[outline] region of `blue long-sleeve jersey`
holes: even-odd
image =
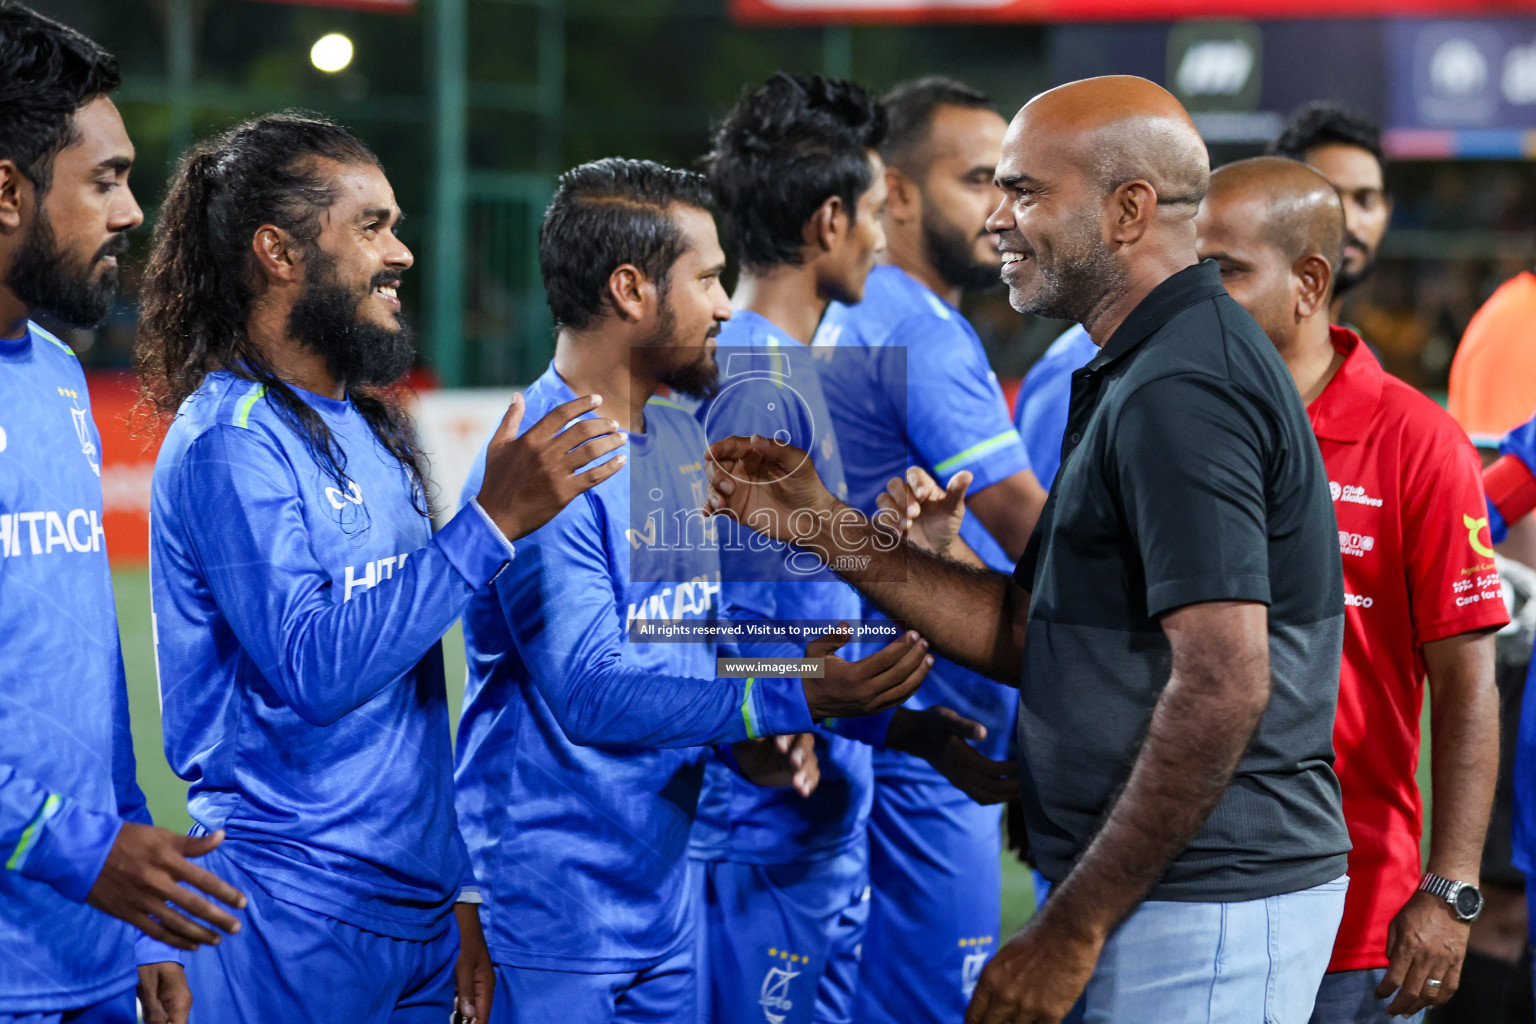
[[[710,746],[812,727],[799,679],[716,679],[714,643],[632,642],[630,624],[658,618],[696,624],[718,616],[720,576],[714,533],[698,513],[705,499],[704,432],[686,409],[655,398],[645,406],[645,431],[630,434],[627,465],[518,542],[518,555],[492,588],[475,597],[464,619],[470,678],[459,732],[457,781],[460,818],[483,897],[481,918],[494,961],[521,967],[599,973],[637,970],[661,961],[690,937],[686,849]],[[576,396],[551,367],[526,393],[525,427]],[[484,451],[463,490],[466,499],[480,490]]]
[[[822,383],[843,449],[850,504],[871,515],[890,478],[903,476],[910,465],[920,465],[942,484],[963,469],[973,472],[972,494],[1030,467],[1028,457],[976,333],[960,312],[896,266],[876,266],[867,280],[864,301],[852,306],[832,303],[817,333],[815,347],[831,346],[831,358],[822,367]],[[940,658],[906,707],[919,709],[942,704],[987,726],[989,736],[978,748],[989,757],[1003,759],[1013,734],[1018,692]],[[1006,553],[974,515],[968,515],[960,535],[987,564],[1001,571],[1012,569]],[[902,753],[876,754],[876,773],[939,782],[943,778],[923,761]]]
[[[92,417],[83,372],[69,347],[33,324],[22,339],[0,341],[0,668],[0,1014],[56,1011],[93,1003],[135,986],[137,963],[177,960],[176,953],[84,903],[125,820],[150,822],[136,779],[124,675],[102,522],[101,441]]]
[[[818,790],[807,799],[790,789],[759,788],[720,762],[710,763],[689,850],[696,859],[778,864],[835,856],[862,841],[873,799],[871,746],[829,731],[819,731],[816,742],[821,774]],[[716,357],[722,369],[721,390],[696,412],[710,443],[729,436],[758,434],[779,439],[807,451],[825,485],[845,500],[848,494],[837,435],[827,406],[813,350],[778,331],[764,316],[741,310],[722,328]],[[812,558],[758,536],[723,517],[720,521],[722,593],[730,617],[741,619],[855,622],[862,616],[858,592]],[[741,640],[742,655],[763,658],[803,658],[805,642]],[[837,653],[847,659],[858,657],[861,645],[850,644]]]
[[[184,402],[159,453],[152,484],[151,570],[166,754],[177,774],[190,783],[189,811],[204,830],[226,829],[224,851],[272,896],[381,934],[422,941],[439,933],[468,872],[467,855],[455,823],[451,747],[440,638],[512,553],[478,505],[468,506],[435,536],[415,505],[409,472],[380,444],[354,403],[297,392],[325,422],[346,459],[344,485],[332,478],[259,385],[218,371]]]
[[[1049,489],[1060,466],[1062,445],[1070,408],[1071,374],[1082,367],[1099,351],[1081,325],[1073,325],[1052,343],[1045,353],[1028,371],[1020,388],[1014,411],[1014,423],[1024,442],[1031,466],[1042,486]]]

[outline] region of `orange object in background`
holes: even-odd
[[[154,462],[163,433],[149,420],[129,421],[138,396],[138,382],[131,372],[87,371],[87,380],[93,415],[102,440],[103,523],[110,562],[115,567],[142,567],[148,563],[150,493]]]
[[[1452,362],[1449,378],[1448,411],[1479,447],[1494,447],[1505,433],[1529,420],[1536,411],[1536,275],[1528,271],[1515,276],[1499,287],[1470,321]]]

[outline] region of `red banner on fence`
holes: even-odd
[[[908,23],[1058,22],[1140,20],[1174,20],[1225,17],[1263,18],[1413,16],[1531,13],[1533,0],[730,0],[730,13],[739,23],[755,25]]]

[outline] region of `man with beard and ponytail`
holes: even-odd
[[[135,774],[124,670],[102,524],[101,439],[91,418],[85,375],[70,348],[29,319],[42,310],[69,324],[89,328],[106,318],[118,287],[118,260],[143,216],[127,184],[135,153],[110,94],[119,83],[116,60],[92,41],[15,3],[0,3],[0,1022],[133,1024],[136,990],[149,1024],[186,1023],[190,1000],[178,953],[239,929],[236,919],[197,891],[239,907],[240,893],[193,862],[220,844],[220,835],[189,838],[152,826]]]
[[[996,195],[991,180],[1007,124],[984,95],[952,79],[926,78],[896,87],[882,101],[890,125],[880,147],[889,195],[882,220],[887,244],[884,263],[870,273],[862,302],[831,305],[814,344],[832,347],[822,373],[835,428],[842,443],[850,506],[872,515],[889,482],[917,466],[939,482],[970,486],[961,538],[985,564],[1002,571],[1021,554],[1045,498],[978,337],[958,308],[963,292],[998,286],[997,238],[985,225]],[[1000,808],[979,804],[928,761],[889,748],[874,754],[876,785],[869,835],[872,898],[854,1018],[867,1021],[955,1020],[962,1014],[982,965],[997,946],[1001,907]],[[948,707],[986,730],[978,752],[994,762],[1008,759],[1018,697],[1014,690],[941,658],[909,709]],[[890,970],[891,963],[925,965],[921,970]]]
[[[710,440],[755,432],[805,448],[828,487],[846,498],[842,452],[819,374],[829,350],[809,347],[828,303],[858,301],[883,240],[881,221],[887,186],[877,148],[885,131],[884,113],[874,99],[853,82],[778,74],[741,98],[717,128],[704,164],[741,266],[731,320],[722,327],[716,359],[723,369],[722,389],[696,413]],[[897,709],[891,715],[832,722],[815,738],[821,785],[809,798],[752,785],[719,761],[710,764],[689,851],[700,867],[701,1020],[717,1024],[756,1021],[768,1008],[782,1024],[831,1024],[851,1020],[869,900],[866,835],[874,787],[870,747],[888,745],[925,754],[950,772],[981,760],[963,741],[977,727],[954,716]],[[823,567],[803,568],[792,547],[764,542],[739,525],[723,521],[721,542],[722,596],[735,624],[760,620],[822,630],[862,619],[858,592]],[[798,657],[804,643],[782,635],[739,642],[740,654],[760,658]]]
[[[708,511],[770,529],[787,509],[802,510],[792,541],[832,564],[873,602],[931,639],[938,653],[1018,688],[1021,801],[1032,855],[1054,888],[1040,912],[986,964],[965,1017],[967,1024],[1053,1024],[1079,1008],[1089,1020],[1306,1024],[1343,910],[1348,839],[1331,759],[1344,606],[1336,531],[1323,464],[1295,386],[1270,340],[1224,289],[1214,264],[1196,264],[1194,217],[1209,184],[1208,154],[1187,113],[1169,92],[1141,78],[1114,76],[1070,83],[1032,98],[1010,124],[995,175],[1003,198],[987,224],[999,234],[1011,304],[1019,311],[1081,322],[1101,350],[1074,378],[1065,456],[1037,529],[1013,576],[941,559],[904,542],[891,550],[870,543],[881,531],[836,501],[792,447],[739,436],[710,447]],[[952,487],[920,513],[952,517],[960,495]]]
[[[433,537],[418,450],[411,424],[383,390],[411,366],[412,341],[396,291],[413,257],[395,234],[401,215],[379,161],[359,140],[332,122],[292,113],[262,116],[195,148],[183,159],[161,208],[142,296],[138,365],[146,400],[173,420],[158,456],[152,490],[151,570],[165,747],[172,768],[187,782],[195,836],[221,829],[228,838],[210,857],[251,896],[240,938],[189,956],[186,971],[203,1020],[250,1024],[328,1015],[368,1024],[438,1023],[452,1011],[483,1022],[490,1014],[493,977],[476,911],[478,897],[454,813],[448,713],[440,640],[473,595],[520,555],[512,544],[623,464],[581,469],[624,443],[607,420],[572,421],[598,405],[596,396],[575,396],[516,437],[528,403],[516,398],[491,443],[486,486]]]
[[[1197,220],[1197,253],[1218,265],[1226,290],[1258,320],[1289,368],[1319,443],[1337,516],[1345,585],[1345,634],[1334,747],[1352,845],[1344,914],[1311,1024],[1385,1024],[1391,1016],[1422,1020],[1424,1007],[1444,1004],[1457,988],[1471,924],[1481,908],[1480,857],[1498,770],[1499,712],[1492,631],[1509,622],[1488,540],[1479,459],[1464,433],[1437,403],[1388,374],[1354,332],[1328,323],[1333,265],[1341,254],[1344,218],[1336,192],[1321,174],[1297,162],[1269,157],[1231,163],[1215,172]],[[1427,866],[1421,861],[1422,801],[1415,776],[1420,757],[1419,725],[1426,680],[1430,694],[1434,807]]]
[[[606,158],[563,174],[540,230],[540,265],[557,332],[554,361],[527,393],[531,411],[558,405],[580,390],[602,394],[609,427],[627,432],[633,457],[623,470],[529,536],[495,586],[475,597],[464,619],[470,677],[458,740],[459,814],[483,890],[487,937],[499,980],[495,1021],[519,1024],[593,1024],[612,1021],[689,1022],[695,1019],[697,972],[688,843],[707,761],[718,756],[751,782],[813,793],[820,768],[809,732],[814,721],[880,710],[904,699],[925,675],[926,645],[909,633],[859,663],[837,658],[835,641],[821,640],[796,653],[825,656],[822,678],[716,678],[715,620],[737,618],[722,602],[720,560],[713,529],[703,518],[705,434],[690,412],[659,392],[704,399],[717,387],[716,338],[733,313],[719,279],[725,265],[703,177],[644,161]],[[464,488],[468,499],[482,486],[478,466]],[[736,999],[756,1005],[757,990]]]

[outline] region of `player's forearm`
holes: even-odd
[[[1171,678],[1155,708],[1148,733],[1127,782],[1102,827],[1075,868],[1053,894],[1046,908],[1100,940],[1129,914],[1198,832],[1225,793],[1242,755],[1257,728],[1267,704],[1270,683],[1267,647],[1257,643],[1217,643],[1189,652],[1175,647]]]
[[[868,518],[844,505],[833,515],[819,518],[816,530],[796,540],[799,545],[818,554],[827,565],[860,591],[885,614],[928,639],[933,651],[974,671],[1010,685],[1017,685],[1022,662],[1024,609],[1015,607],[1019,592],[1008,576],[986,568],[966,565],[929,553],[876,527]]]
[[[1430,690],[1431,720],[1430,732],[1433,793],[1429,870],[1450,879],[1478,882],[1483,846],[1497,778],[1499,753],[1499,707],[1495,678],[1493,634],[1465,634],[1426,645],[1425,652]]]
[[[100,872],[123,822],[115,814],[87,809],[63,794],[50,791],[45,785],[7,765],[0,765],[0,870],[14,871],[30,879],[47,883],[70,899],[83,902]]]
[[[709,679],[664,675],[625,666],[616,659],[601,668],[573,663],[550,664],[535,670],[538,687],[569,740],[581,746],[646,749],[716,746],[764,736],[804,732],[814,727],[799,678]]]

